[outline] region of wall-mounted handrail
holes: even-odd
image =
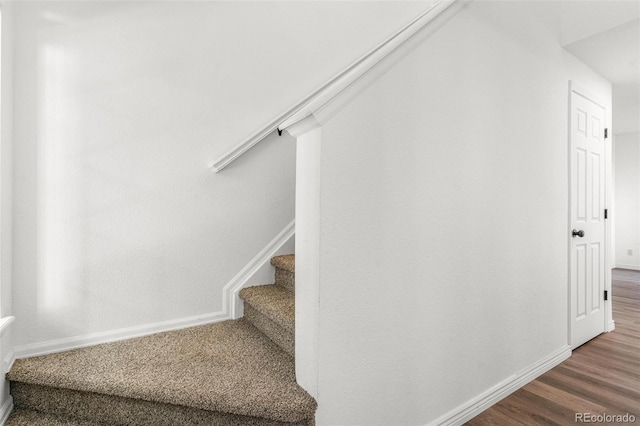
[[[368,71],[441,13],[458,0],[439,0],[417,17],[394,33],[384,41],[376,46],[339,73],[303,99],[294,106],[276,117],[248,138],[229,151],[213,163],[211,167],[215,172],[219,172],[232,162],[273,132],[279,129],[284,128],[308,114],[312,106],[325,101],[341,91]]]

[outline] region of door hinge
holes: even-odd
[[[604,300],[607,301],[608,299],[608,290],[604,290]]]
[[[604,137],[605,139],[608,138],[608,128],[605,128],[604,131]]]
[[[608,219],[608,209],[604,209],[604,218],[607,219]]]

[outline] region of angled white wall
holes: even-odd
[[[187,319],[218,318],[222,305],[222,288],[294,218],[295,143],[291,137],[273,135],[223,172],[214,175],[208,166],[213,160],[319,86],[426,7],[423,2],[14,2],[15,18],[13,45],[15,54],[13,177],[13,292],[16,345],[24,349],[82,341],[83,336],[105,336],[114,330],[126,330]]]
[[[611,85],[562,49],[558,39],[557,9],[548,2],[477,2],[471,3],[322,126],[320,169],[319,229],[318,314],[318,425],[393,425],[459,424],[467,415],[502,396],[569,355],[568,335],[568,80],[580,82],[611,106]]]

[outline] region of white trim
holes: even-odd
[[[15,318],[14,316],[8,316],[1,319],[0,320],[0,336],[2,336],[4,332],[9,326],[11,324],[14,322]]]
[[[223,155],[217,160],[212,163],[209,167],[216,173],[220,172],[223,169],[277,129],[278,124],[284,119],[296,111],[301,105],[308,101],[306,97],[300,104],[280,115],[271,121],[262,128],[242,142],[234,147]]]
[[[238,296],[240,289],[251,284],[257,284],[256,280],[263,280],[267,274],[273,282],[273,268],[270,264],[270,259],[275,255],[293,252],[293,241],[295,230],[295,221],[292,221],[234,277],[223,287],[222,295],[223,299],[223,307],[221,311],[149,324],[94,333],[85,335],[47,341],[16,347],[12,358],[23,358],[65,351],[105,343],[139,337],[174,330],[218,322],[225,320],[239,318],[242,314],[242,303]],[[13,317],[8,317],[7,321],[0,326],[7,325],[13,321]],[[263,285],[267,282],[259,282]]]
[[[254,284],[265,284],[273,281],[264,281],[273,277],[273,268],[270,264],[271,258],[279,254],[291,253],[295,229],[295,220],[292,220],[289,224],[236,275],[229,282],[223,289],[223,311],[229,312],[231,320],[239,318],[243,315],[243,305],[238,296],[239,291],[243,288]],[[264,276],[267,274],[270,278]]]
[[[454,409],[430,423],[428,425],[460,425],[470,420],[488,408],[556,366],[571,356],[571,347],[567,345],[545,357],[516,374],[501,382],[480,395]]]
[[[437,2],[415,19],[344,72],[336,78],[316,96],[302,108],[282,123],[278,128],[287,129],[312,114],[320,124],[324,123],[385,72],[397,60],[403,57],[430,36],[434,32],[424,32],[421,37],[414,37],[420,32],[426,28],[438,17],[456,2],[462,8],[471,0],[442,0]],[[460,8],[455,8],[453,13],[457,13]],[[433,31],[437,30],[438,26],[434,25]]]
[[[13,402],[13,398],[9,395],[0,408],[0,425],[4,425],[13,410],[14,407]]]
[[[636,265],[628,264],[624,264],[616,263],[616,264],[615,268],[631,270],[640,271],[640,266]]]
[[[248,138],[233,148],[211,164],[211,168],[217,173],[277,129],[282,129],[293,124],[290,120],[295,116],[294,123],[315,112],[319,102],[322,106],[348,87],[410,38],[419,30],[452,4],[461,0],[438,0],[427,10],[386,39],[296,104],[295,106],[282,113]],[[279,124],[287,123],[284,127]]]
[[[10,371],[16,359],[16,355],[14,350],[11,350],[5,357],[3,361],[5,367],[3,373],[6,373]]]
[[[606,111],[609,111],[602,99],[584,86],[574,80],[569,81],[570,86],[570,90],[580,96],[594,103]],[[607,126],[606,120],[604,127],[608,127]]]
[[[16,358],[23,358],[65,351],[94,345],[144,336],[162,332],[174,330],[217,322],[228,319],[228,315],[224,311],[211,313],[131,327],[105,331],[67,338],[58,339],[15,347]]]
[[[610,332],[615,330],[615,321],[611,320],[613,321],[608,322],[606,330],[606,332]]]
[[[316,129],[321,127],[321,123],[317,120],[315,116],[312,114],[298,121],[290,126],[286,129],[290,135],[297,139],[302,136]]]

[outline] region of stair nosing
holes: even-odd
[[[263,315],[277,324],[289,332],[295,333],[295,312],[294,314],[293,321],[291,321],[283,315],[279,315],[279,311],[276,309],[269,309],[270,305],[261,303],[258,297],[252,296],[247,296],[247,293],[258,291],[260,291],[260,287],[269,288],[269,291],[275,289],[288,298],[292,298],[295,302],[295,297],[293,293],[279,285],[275,284],[270,284],[258,286],[248,287],[240,291],[240,296],[245,303],[247,303]]]
[[[295,274],[295,255],[279,255],[281,256],[276,256],[272,258],[270,262],[274,267],[282,269]],[[292,258],[293,256],[293,261],[284,260],[288,259]]]

